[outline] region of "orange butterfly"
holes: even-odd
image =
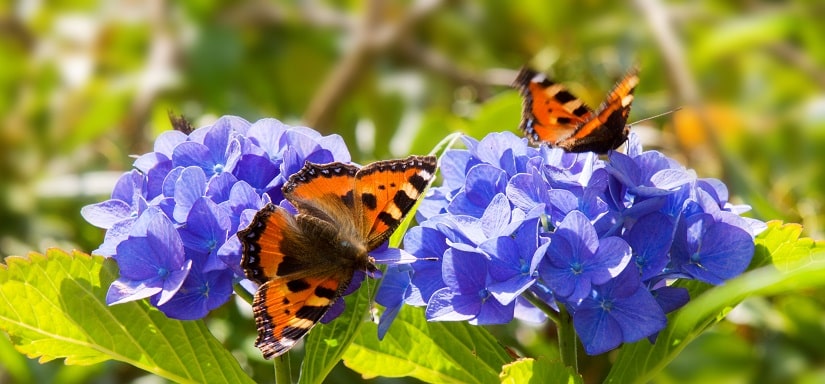
[[[633,98],[633,92],[639,81],[638,72],[635,68],[628,72],[614,87],[597,111],[591,109],[560,84],[553,82],[544,75],[528,68],[522,68],[513,84],[520,92],[523,98],[523,112],[520,127],[532,145],[538,145],[542,143],[561,148],[570,152],[589,152],[604,153],[618,147],[626,141],[630,129],[626,124]]]
[[[280,206],[269,204],[257,213],[251,224],[238,234],[243,247],[242,268],[249,279],[260,284],[252,304],[258,332],[256,345],[267,359],[283,354],[299,341],[325,314],[346,289],[356,271],[377,272],[369,253],[384,243],[407,214],[432,179],[436,168],[436,158],[432,156],[411,156],[405,159],[374,162],[363,167],[343,163],[317,164],[307,162],[301,170],[290,177],[282,189],[285,198],[297,208],[299,214],[293,215]]]

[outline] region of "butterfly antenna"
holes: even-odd
[[[682,109],[682,107],[678,107],[668,111],[664,112],[656,115],[638,120],[627,125],[635,125],[639,123],[657,118],[663,116],[674,113]]]

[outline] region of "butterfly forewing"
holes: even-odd
[[[361,234],[367,241],[367,247],[370,251],[381,245],[392,233],[412,207],[434,176],[436,165],[436,158],[432,156],[412,156],[402,160],[395,160],[375,162],[361,169],[356,176],[356,191],[355,196],[357,216],[361,218]]]
[[[533,145],[542,142],[553,143],[573,134],[576,128],[592,117],[594,112],[580,100],[567,90],[564,86],[549,79],[544,75],[526,67],[521,69],[513,85],[518,88],[523,98],[523,112],[521,129]]]
[[[278,276],[278,269],[284,261],[288,265],[293,260],[287,259],[281,249],[282,245],[296,241],[293,237],[297,235],[297,230],[293,217],[283,209],[272,204],[269,204],[258,212],[250,225],[245,229],[237,232],[243,248],[243,253],[241,266],[249,279],[259,284],[263,283]]]
[[[355,176],[359,168],[353,165],[340,163],[318,164],[307,162],[301,170],[290,177],[282,189],[284,195],[298,210],[332,222],[339,218],[349,222],[335,224],[344,225],[355,225],[351,220],[355,215],[353,200],[353,195],[355,187]]]
[[[633,93],[639,82],[638,71],[634,69],[629,72],[614,87],[591,120],[585,122],[569,137],[557,142],[556,145],[571,151],[575,149],[604,153],[619,146],[626,140],[628,129],[626,125],[633,99]]]

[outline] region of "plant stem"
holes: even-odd
[[[558,312],[531,292],[527,291],[521,295],[533,305],[543,311],[548,317],[552,321],[556,324],[559,345],[560,355],[563,364],[572,368],[578,373],[577,352],[577,340],[571,317],[562,304],[556,304],[560,307]]]
[[[560,357],[564,365],[573,368],[575,372],[578,372],[577,353],[577,343],[575,329],[572,322],[572,318],[561,303],[559,305],[559,321],[557,324],[557,331],[560,353]]]
[[[291,373],[291,368],[289,363],[289,359],[290,353],[288,352],[274,359],[275,377],[275,384],[292,384]]]
[[[552,321],[558,326],[560,322],[560,320],[558,312],[531,292],[526,291],[521,295],[529,302],[534,306],[541,310]]]
[[[235,283],[233,287],[236,294],[247,302],[251,305],[253,301],[253,295],[251,294],[238,283]]]

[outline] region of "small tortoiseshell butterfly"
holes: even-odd
[[[436,169],[436,158],[432,156],[412,156],[405,159],[374,162],[363,167],[343,163],[317,164],[307,162],[301,170],[290,177],[282,189],[284,196],[298,211],[295,216],[280,206],[269,204],[258,212],[250,225],[238,233],[243,248],[242,267],[247,277],[260,285],[253,300],[253,310],[258,332],[256,345],[267,359],[283,354],[301,339],[325,314],[346,289],[356,271],[377,272],[369,253],[385,242],[415,203],[432,179]]]
[[[639,81],[638,72],[635,68],[628,72],[614,87],[597,111],[592,110],[563,86],[550,80],[544,75],[528,68],[522,68],[513,84],[520,92],[523,98],[523,113],[520,127],[532,145],[546,144],[572,152],[588,152],[605,153],[618,147],[626,141],[630,129],[626,124],[633,98],[633,92]]]

